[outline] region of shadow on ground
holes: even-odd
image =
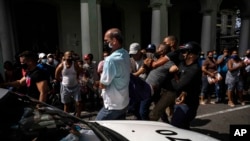
[[[203,126],[209,123],[210,122],[212,121],[209,119],[195,119],[191,122],[190,126],[191,124],[191,127],[196,127]]]
[[[212,121],[209,119],[194,119],[191,123],[191,130],[197,132],[207,135],[222,141],[228,141],[229,139],[229,134],[222,134],[218,132],[205,129],[200,129],[199,127],[203,126],[207,124],[210,124],[208,123]]]
[[[191,129],[192,131],[199,132],[199,133],[207,135],[222,141],[228,141],[229,139],[229,134],[223,134],[213,131],[204,129],[192,128]]]

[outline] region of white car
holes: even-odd
[[[48,141],[214,141],[219,140],[206,135],[192,131],[180,129],[165,123],[149,121],[129,120],[114,120],[92,121],[86,121],[68,114],[57,108],[45,103],[42,103],[27,96],[13,92],[0,88],[0,110],[1,114],[0,119],[0,140],[17,141],[31,141],[35,140]]]

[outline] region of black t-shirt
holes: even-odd
[[[172,79],[172,84],[175,90],[179,93],[183,91],[187,92],[187,96],[185,100],[185,103],[190,106],[197,108],[199,104],[199,97],[201,90],[201,77],[202,73],[201,69],[198,64],[198,62],[195,63],[190,65],[185,65],[184,61],[183,63],[182,61],[179,66],[179,71],[178,76],[179,74],[179,79],[178,83],[175,79]]]
[[[38,90],[36,83],[39,82],[46,80],[47,82],[49,79],[49,77],[47,72],[37,67],[35,69],[26,73],[26,79],[27,93],[28,95],[34,98],[39,99],[40,93]]]
[[[167,56],[171,59],[170,60],[174,62],[176,66],[177,64],[177,67],[180,63],[181,59],[181,55],[179,50],[174,50],[176,51],[172,51],[168,53],[167,52]]]

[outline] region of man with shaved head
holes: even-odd
[[[122,46],[123,40],[122,35],[120,30],[116,28],[112,28],[108,30],[107,30],[104,36],[104,46],[109,49],[111,53],[104,61],[103,71],[101,75],[100,82],[100,87],[102,90],[101,96],[102,96],[104,105],[97,115],[96,120],[108,120],[125,119],[126,115],[127,108],[129,103],[129,91],[130,69],[130,59],[129,54]]]
[[[80,117],[81,111],[81,101],[80,86],[78,82],[78,78],[80,73],[82,70],[83,69],[79,67],[76,62],[73,61],[72,52],[70,51],[66,51],[64,54],[64,61],[57,66],[55,73],[55,79],[59,82],[61,83],[60,93],[61,95],[61,101],[64,105],[64,111],[69,113],[70,109],[71,97],[73,97],[75,101],[76,107],[76,116],[79,117]]]

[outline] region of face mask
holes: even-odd
[[[205,57],[202,55],[199,57],[202,59]]]
[[[111,50],[110,46],[109,48],[109,43],[108,42],[104,42],[103,46],[103,50],[106,51],[110,52]]]
[[[232,55],[231,58],[236,59],[234,60],[238,59],[238,55]]]
[[[160,54],[156,52],[155,54],[154,52],[154,57],[159,58],[160,56]]]
[[[67,62],[69,62],[73,61],[73,59],[66,59]]]
[[[111,48],[113,48],[111,44],[111,43],[108,44],[109,48],[113,49]]]
[[[184,61],[185,59],[183,54],[180,54],[178,58],[179,58],[180,61]]]
[[[25,62],[24,64],[21,64],[21,68],[25,70],[29,67],[28,66]]]
[[[47,59],[43,59],[42,58],[41,63],[45,64],[47,61]]]
[[[154,57],[154,53],[149,52],[147,53],[146,54],[147,58],[149,58],[153,59]]]
[[[213,58],[217,58],[217,55],[213,55]]]

